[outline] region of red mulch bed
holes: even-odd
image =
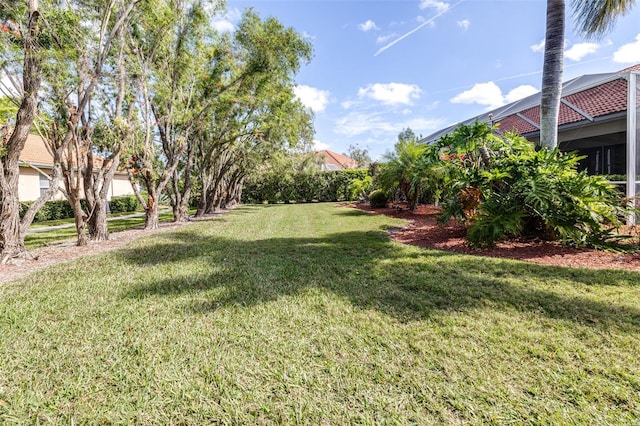
[[[626,254],[607,252],[589,249],[579,249],[568,247],[556,242],[549,242],[538,240],[527,240],[523,239],[498,243],[495,248],[483,249],[472,248],[465,240],[466,228],[454,219],[445,224],[437,223],[441,208],[431,205],[419,205],[413,213],[404,208],[400,211],[391,208],[373,209],[367,204],[350,205],[356,208],[378,214],[412,220],[406,228],[391,231],[390,236],[395,241],[416,246],[458,253],[521,260],[539,264],[600,269],[622,269],[640,271],[640,253]],[[636,243],[640,232],[640,228],[636,227],[629,230]]]

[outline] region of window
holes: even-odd
[[[40,195],[43,195],[49,188],[50,184],[48,176],[41,174],[40,173],[39,177]]]

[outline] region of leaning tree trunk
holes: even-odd
[[[558,131],[558,121],[560,105],[562,84],[565,16],[565,0],[547,0],[546,29],[541,99],[540,138],[540,145],[552,150],[557,147]]]
[[[37,0],[28,0],[29,10],[27,32],[23,35],[24,41],[23,96],[16,118],[16,124],[5,145],[5,152],[0,157],[0,264],[4,264],[11,258],[23,255],[27,252],[24,243],[24,236],[21,232],[19,211],[20,212],[18,177],[19,177],[19,158],[28,137],[37,109],[37,97],[41,82],[41,61],[38,50],[38,24],[39,16]]]
[[[74,220],[76,228],[77,234],[77,246],[86,246],[88,243],[87,235],[85,231],[86,229],[86,216],[84,215],[84,211],[82,207],[81,202],[79,197],[70,197],[70,203],[74,212]]]

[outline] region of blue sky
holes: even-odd
[[[374,159],[391,150],[399,132],[408,127],[425,136],[441,128],[534,93],[540,88],[543,57],[542,44],[545,27],[546,0],[478,0],[448,1],[424,0],[367,1],[349,0],[227,0],[227,14],[216,22],[220,29],[231,30],[246,7],[253,7],[262,17],[273,16],[307,37],[314,47],[314,58],[297,76],[297,95],[315,114],[315,147],[345,153],[351,144],[367,148]],[[586,40],[576,35],[568,6],[564,80],[584,74],[616,71],[640,62],[640,5],[618,21],[613,30],[599,40]]]

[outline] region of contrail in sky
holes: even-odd
[[[511,80],[534,75],[538,74],[542,74],[542,70],[533,71],[509,76],[502,77],[497,79],[490,80],[496,82]],[[564,70],[565,69],[576,67],[582,65],[601,61],[611,59],[612,55],[602,57],[567,65],[564,66]],[[453,91],[462,90],[468,89],[474,85],[469,84],[468,85],[453,87],[446,89],[435,91],[431,94],[438,94],[445,93]]]
[[[446,9],[440,12],[431,18],[421,24],[412,30],[408,32],[379,49],[373,56],[377,56],[399,42],[412,34],[416,32],[425,26],[431,23],[441,16],[443,15],[465,0],[461,0]]]

